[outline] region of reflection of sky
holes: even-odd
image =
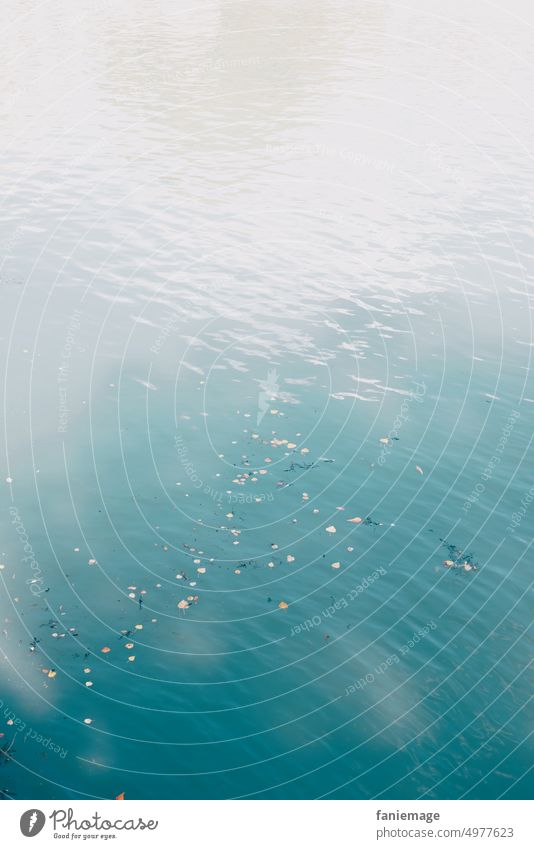
[[[51,684],[28,659],[28,642],[47,615],[30,605],[15,539],[6,541],[4,581],[20,599],[16,610],[0,595],[10,660],[39,693],[80,722],[88,712],[79,672],[87,645],[95,653],[95,728],[119,737],[88,738],[8,674],[6,691],[20,711],[44,711],[75,753],[110,763],[131,763],[131,738],[196,745],[184,769],[214,769],[206,741],[256,734],[249,750],[221,744],[224,764],[265,757],[321,736],[357,709],[368,713],[283,768],[312,767],[379,730],[371,751],[400,747],[454,701],[501,652],[510,632],[492,634],[526,586],[522,545],[528,545],[527,521],[500,551],[503,529],[529,482],[530,412],[521,397],[534,400],[530,372],[532,296],[524,289],[532,253],[530,160],[534,125],[524,102],[532,89],[530,30],[511,15],[502,19],[488,3],[443,4],[417,0],[408,9],[383,2],[215,3],[184,11],[172,3],[96,3],[22,11],[0,30],[0,67],[7,95],[1,147],[5,189],[0,217],[1,346],[8,351],[6,437],[13,491],[46,577],[55,614],[80,630],[80,644],[41,640],[62,673]],[[437,617],[458,593],[459,600],[424,646],[433,663],[406,683],[406,670],[397,665],[354,697],[335,701],[351,681],[381,664],[429,615]],[[240,547],[220,532],[229,504],[219,502],[248,458],[258,466],[274,455],[261,491],[276,493],[263,512],[253,502],[242,506]],[[290,640],[288,622],[312,615],[375,568],[377,561],[391,564],[390,572],[349,611],[321,628],[319,639]],[[113,649],[109,670],[98,649],[132,623],[126,587],[150,585],[146,606],[161,625],[143,632],[135,668],[123,670]],[[264,417],[265,433],[311,445],[310,455],[286,457],[279,447],[252,441],[262,384],[273,367],[277,370],[276,415]],[[194,536],[215,564],[198,582],[203,602],[177,620],[178,569],[190,569],[192,556],[183,548]],[[356,514],[376,516],[382,526],[361,528],[351,563],[345,539],[328,541],[328,562],[315,564],[328,520],[347,528],[336,508],[349,502]],[[443,576],[440,534],[473,546],[485,567],[471,584]],[[521,417],[476,512],[466,516],[461,507],[487,463],[511,409],[521,405]],[[468,709],[475,715],[523,667],[527,650],[522,647],[479,686]],[[81,313],[73,338],[67,383],[68,428],[64,441],[58,437],[58,370],[74,309]],[[157,771],[176,770],[176,751],[164,748],[156,754],[147,743],[135,755]],[[265,568],[273,540],[296,557],[289,586],[282,568]],[[405,401],[410,410],[381,470],[379,439],[389,432]],[[431,702],[414,705],[470,651],[475,657]],[[179,433],[203,487],[196,490],[174,454]],[[469,731],[458,752],[499,723],[499,714]],[[301,605],[283,621],[271,615],[279,598]],[[245,793],[250,785],[236,773],[222,793]],[[261,775],[266,786],[279,780],[276,761]],[[425,745],[441,743],[444,730],[432,725]],[[516,638],[524,625],[522,607],[509,624]],[[415,765],[425,744],[420,739],[405,755]],[[235,562],[249,557],[260,562],[234,575]],[[458,632],[490,598],[474,629]],[[422,403],[412,400],[417,379],[426,385]],[[207,713],[201,723],[186,715],[191,706]],[[421,656],[409,655],[406,669],[419,669]],[[284,727],[304,710],[318,713]],[[83,773],[72,784],[99,783]],[[86,566],[95,546],[99,567]],[[320,706],[335,702],[326,720]]]

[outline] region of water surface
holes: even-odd
[[[2,6],[2,200],[0,216],[1,339],[4,369],[1,616],[0,790],[20,798],[288,798],[528,798],[531,794],[531,579],[533,506],[532,237],[532,9],[515,0],[503,11],[486,2],[458,3],[321,2],[83,3],[37,6],[12,0]]]

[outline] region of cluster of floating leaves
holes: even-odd
[[[232,483],[239,487],[252,487],[262,480],[269,480],[274,452],[280,450],[289,456],[297,457],[285,471],[290,473],[315,468],[320,462],[331,463],[335,460],[322,457],[313,462],[306,462],[311,450],[306,446],[276,435],[276,431],[272,431],[272,438],[262,439],[259,433],[252,433],[250,438],[265,446],[272,456],[265,456],[259,464],[251,465],[247,455],[243,455],[244,464],[250,467],[250,471],[239,470],[233,473]],[[175,575],[176,581],[188,585],[192,590],[197,584],[197,579],[206,579],[209,574],[208,566],[216,560],[192,545],[184,543],[183,547],[195,569],[195,579],[191,580],[182,568]],[[471,554],[466,554],[455,546],[441,540],[448,550],[448,556],[443,562],[444,568],[475,572],[478,568]],[[119,637],[126,652],[126,662],[132,664],[136,661],[135,644],[130,638],[134,634],[143,630],[143,624],[139,623],[120,631]],[[229,510],[224,514],[228,524],[219,526],[219,530],[227,534],[232,545],[239,546],[242,530],[236,526],[234,510]],[[176,606],[180,615],[184,614],[193,606],[199,603],[199,595],[189,592],[178,600]],[[381,523],[364,514],[351,516],[345,519],[339,519],[353,526],[379,526]],[[125,594],[130,601],[138,603],[141,611],[146,590],[129,585]],[[76,636],[76,630],[71,628],[64,632],[58,629],[58,623],[51,620],[48,624],[52,631],[51,636],[56,639],[64,638],[70,634]],[[83,666],[83,686],[90,690],[94,685],[91,666]],[[325,533],[332,536],[338,533],[339,523],[321,524],[318,529],[322,528]],[[43,667],[42,672],[48,681],[57,678],[56,668]],[[231,571],[237,576],[241,575],[242,570],[256,561],[242,562]],[[295,481],[278,480],[274,482],[271,477],[271,482],[278,487],[295,486]],[[287,565],[297,562],[297,553],[287,553],[284,558]],[[288,610],[291,603],[282,599],[276,604],[279,610]],[[101,656],[113,653],[110,645],[102,645],[99,650]],[[312,497],[308,491],[302,491],[300,496],[304,505]],[[335,560],[329,564],[333,570],[341,570],[342,560]],[[268,568],[274,568],[282,562],[272,559],[265,562]],[[86,561],[89,567],[99,566],[97,559],[92,556]],[[92,717],[84,717],[83,724],[90,726],[95,721]],[[391,442],[390,437],[381,437],[379,442],[385,446]],[[35,637],[30,646],[31,651],[37,650],[38,641]],[[273,541],[270,546],[273,553],[279,549],[279,544]],[[415,464],[417,474],[424,475],[422,467]],[[311,509],[314,515],[320,514],[320,508],[315,506]],[[169,552],[169,545],[162,545],[162,552]],[[346,506],[337,506],[337,511],[344,512]],[[355,549],[349,545],[346,550],[350,553]],[[262,501],[262,497],[254,497],[254,501]],[[162,584],[156,583],[155,587],[161,590]],[[78,553],[81,548],[77,547],[73,550]],[[123,793],[116,798],[125,798]],[[293,517],[292,522],[297,523],[297,519]],[[273,416],[279,412],[272,410]]]

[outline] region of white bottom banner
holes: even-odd
[[[273,844],[287,846],[294,842],[309,849],[322,849],[341,842],[344,847],[359,849],[373,846],[392,847],[492,847],[530,849],[534,844],[528,813],[529,803],[524,801],[349,801],[122,801],[5,801],[0,808],[1,845],[7,847],[28,845],[28,839],[36,838],[35,846],[59,845],[67,841],[102,845],[102,841],[116,845],[154,846],[164,841],[164,845],[213,845],[222,843],[236,849],[272,849]]]

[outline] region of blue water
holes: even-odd
[[[4,366],[0,600],[0,791],[10,798],[307,798],[529,798],[532,793],[531,561],[534,511],[532,333],[532,115],[524,103],[533,83],[528,28],[511,12],[505,19],[483,1],[447,11],[431,1],[402,10],[385,3],[196,4],[195,10],[139,0],[126,4],[83,3],[71,12],[6,4],[0,58],[7,96],[2,122],[3,187],[0,220],[1,340]]]

